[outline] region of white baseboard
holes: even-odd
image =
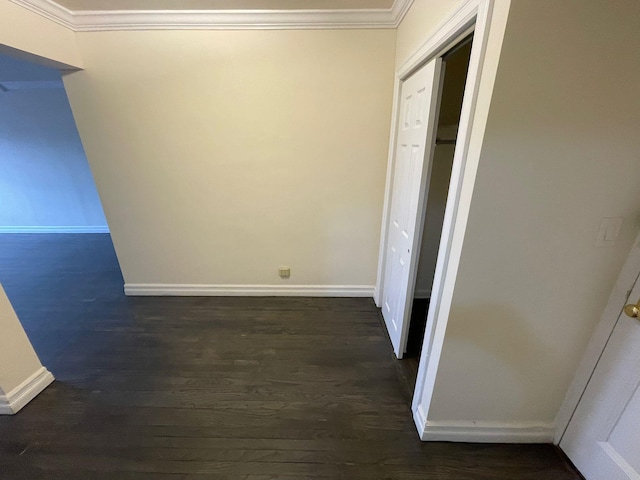
[[[214,285],[182,284],[133,284],[127,283],[124,287],[125,294],[129,296],[298,296],[321,297],[373,297],[374,286],[362,285]]]
[[[54,381],[54,376],[44,367],[42,367],[14,389],[4,395],[0,395],[0,415],[12,415],[16,413],[21,409],[40,393],[49,385]]]
[[[482,443],[553,443],[555,428],[554,423],[518,422],[514,423],[457,421],[445,422],[432,422],[428,421],[422,431],[421,439],[425,441],[440,441]],[[414,413],[414,418],[420,432],[420,425],[424,425],[418,414]]]
[[[416,408],[412,408],[413,413],[413,417],[415,425],[421,440],[425,441],[424,434],[425,426],[427,423],[426,417],[423,412],[421,406]]]
[[[0,226],[0,234],[5,233],[109,233],[109,226]]]

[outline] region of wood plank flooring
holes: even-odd
[[[0,479],[94,480],[315,479],[431,479],[436,480],[525,479],[570,480],[581,478],[555,447],[543,445],[481,445],[420,442],[413,424],[407,391],[399,380],[399,370],[375,306],[370,299],[259,298],[126,298],[122,292],[122,281],[109,235],[0,235],[0,278],[43,362],[58,380],[14,417],[0,417]]]

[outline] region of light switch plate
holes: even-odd
[[[597,247],[606,247],[615,245],[617,239],[624,221],[624,217],[604,217],[601,222],[595,245]]]

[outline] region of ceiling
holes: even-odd
[[[2,98],[10,92],[25,90],[56,89],[64,89],[60,71],[55,69],[39,65],[23,60],[13,58],[0,53],[0,98]]]
[[[42,66],[26,61],[0,54],[0,82],[49,81],[60,80],[61,76],[59,71],[55,69]]]
[[[73,12],[84,11],[152,11],[171,10],[207,10],[211,11],[224,10],[340,10],[363,9],[391,9],[394,0],[53,0],[59,5]]]

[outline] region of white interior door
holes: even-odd
[[[638,318],[631,318],[623,312],[623,305],[620,305],[618,320],[582,398],[573,416],[560,445],[587,480],[640,480],[640,322]],[[629,297],[629,301],[637,301],[640,297],[640,281],[636,280]]]
[[[425,203],[435,143],[441,79],[441,58],[435,58],[402,83],[400,96],[401,105],[394,165],[390,213],[387,232],[382,302],[382,313],[397,357],[402,358],[406,345],[416,271],[424,217]]]

